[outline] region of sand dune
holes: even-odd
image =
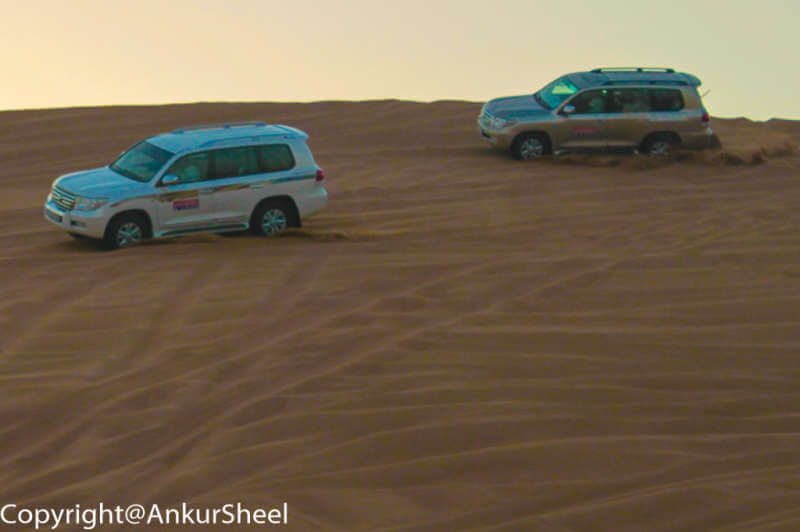
[[[488,150],[473,131],[479,103],[378,101],[301,104],[216,104],[0,112],[0,386],[0,504],[35,506],[188,502],[207,507],[240,501],[254,507],[289,503],[289,530],[543,530],[797,530],[800,526],[800,317],[799,123],[714,119],[725,151],[656,162],[627,156],[573,157],[525,164]],[[142,137],[183,125],[253,119],[290,124],[307,131],[317,160],[326,170],[330,208],[298,230],[277,238],[194,236],[108,253],[70,238],[41,219],[41,203],[55,175],[101,165]]]

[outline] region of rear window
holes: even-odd
[[[607,106],[607,112],[614,113],[638,113],[654,111],[661,112],[680,111],[684,106],[681,90],[662,88],[617,88],[609,91]]]
[[[678,111],[684,108],[684,103],[680,90],[672,89],[650,89],[652,106],[652,110],[661,112],[670,111]]]
[[[261,167],[263,172],[272,172],[291,169],[295,166],[295,160],[291,150],[288,145],[283,144],[277,145],[270,145],[260,146],[256,148],[260,161]]]
[[[215,173],[215,177],[219,179],[224,178],[250,175],[260,173],[258,159],[256,151],[253,147],[240,147],[234,148],[215,150],[214,155]]]
[[[636,113],[647,112],[651,110],[651,105],[649,89],[635,89],[615,89],[611,91],[608,103],[609,112],[616,113]]]

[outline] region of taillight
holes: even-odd
[[[318,169],[316,172],[316,177],[315,181],[318,182],[320,182],[324,180],[324,173],[322,169]]]
[[[705,123],[703,124],[708,124],[710,120],[710,117],[708,113],[704,111],[701,118],[701,122]]]

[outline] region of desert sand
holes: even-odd
[[[298,104],[216,104],[0,112],[0,504],[40,507],[131,503],[213,507],[238,501],[266,509],[288,502],[288,530],[541,531],[800,530],[800,195],[800,122],[713,119],[725,150],[656,162],[631,156],[569,157],[521,164],[484,146],[475,129],[480,103],[377,101]],[[160,241],[110,253],[74,240],[42,219],[41,206],[52,180],[60,174],[107,164],[117,153],[146,136],[181,126],[239,120],[263,120],[302,128],[326,177],[330,206],[299,229],[273,239],[203,235]]]

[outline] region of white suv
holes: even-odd
[[[268,125],[262,122],[239,123],[190,127],[151,137],[125,151],[110,166],[63,175],[55,180],[44,208],[45,218],[76,237],[102,239],[109,247],[118,248],[138,243],[144,239],[183,235],[207,231],[225,233],[250,229],[257,234],[271,235],[290,227],[300,227],[301,221],[324,209],[328,195],[322,183],[324,176],[306,143],[307,134],[297,129],[282,125]]]

